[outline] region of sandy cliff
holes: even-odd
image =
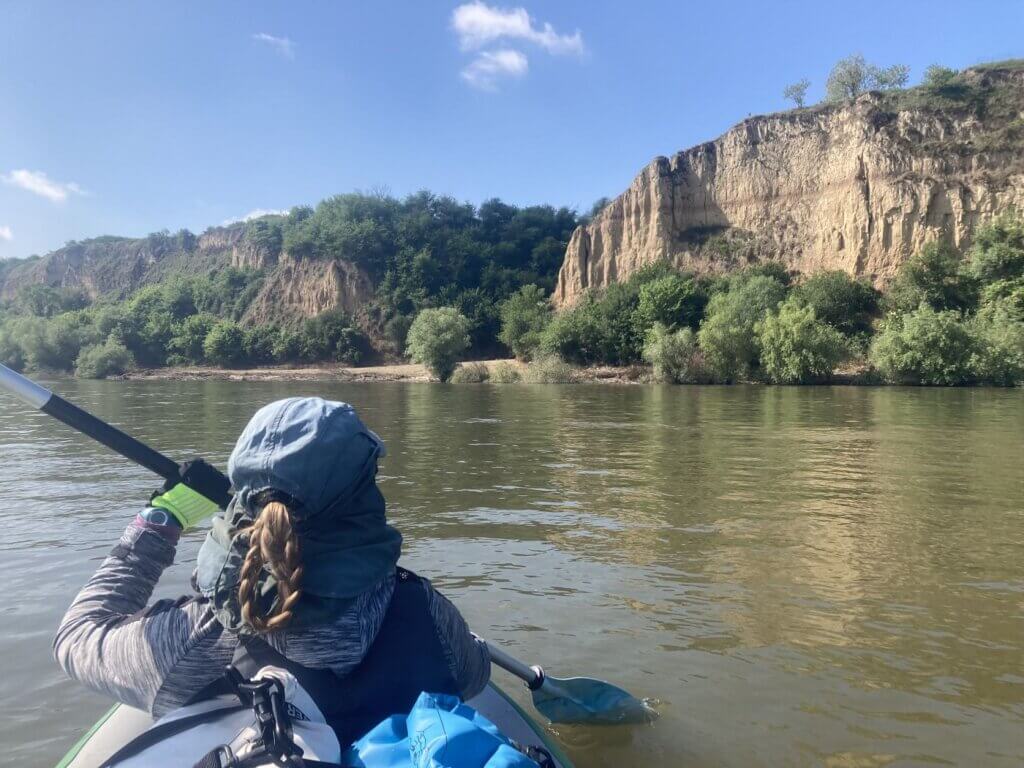
[[[802,273],[838,268],[884,285],[905,259],[930,239],[946,238],[963,248],[978,222],[1012,205],[1024,209],[1024,69],[991,67],[963,72],[954,88],[942,94],[919,89],[895,93],[867,93],[853,102],[749,118],[715,140],[651,162],[619,197],[571,237],[554,296],[559,305],[572,305],[586,290],[624,279],[641,267],[664,258],[696,272],[720,271],[763,259],[775,259]]]

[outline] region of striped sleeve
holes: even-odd
[[[89,688],[125,704],[159,715],[178,707],[219,674],[231,659],[237,639],[225,632],[205,602],[189,598],[147,604],[162,573],[174,560],[175,543],[151,529],[133,524],[129,526],[115,548],[75,598],[58,628],[53,647],[57,662],[68,675]]]
[[[439,638],[447,659],[450,671],[459,689],[459,693],[463,700],[468,700],[482,691],[489,680],[491,668],[490,657],[486,644],[471,633],[465,620],[455,606],[424,579],[427,590],[428,606]]]

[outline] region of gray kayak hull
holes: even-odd
[[[78,742],[56,768],[97,768],[123,745],[146,730],[154,722],[148,713],[122,705],[116,705]],[[554,758],[557,768],[572,768],[572,764],[554,743],[543,727],[531,718],[505,693],[491,682],[483,692],[468,703],[499,728],[506,737],[522,745],[532,746],[546,749]]]

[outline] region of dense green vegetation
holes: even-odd
[[[679,272],[666,263],[648,266],[621,283],[585,294],[575,307],[555,313],[549,299],[566,241],[578,218],[570,211],[541,207],[517,208],[492,200],[477,209],[423,193],[399,201],[379,196],[347,195],[245,224],[244,241],[255,250],[286,248],[306,259],[329,259],[342,252],[375,277],[375,294],[364,316],[356,319],[336,310],[275,323],[255,324],[250,309],[266,280],[263,271],[223,268],[204,274],[175,274],[120,301],[32,284],[0,308],[0,361],[15,368],[64,371],[87,377],[113,376],[136,366],[207,364],[230,367],[325,361],[357,364],[377,355],[400,352],[428,367],[439,380],[556,382],[574,380],[573,366],[650,364],[656,380],[677,383],[760,381],[776,383],[810,383],[830,380],[838,368],[859,371],[865,380],[928,385],[987,384],[1009,386],[1024,382],[1024,220],[1009,212],[977,230],[970,252],[962,255],[945,242],[930,243],[905,264],[884,295],[840,271],[797,277],[775,262],[756,263],[727,275],[701,276]],[[459,359],[510,352],[530,365],[523,369],[458,366]],[[155,249],[196,248],[191,234],[151,235]],[[941,88],[949,73],[935,72],[929,76]]]
[[[793,285],[785,270],[774,262],[753,266],[725,277],[709,278],[677,273],[665,265],[654,265],[599,293],[588,293],[576,307],[553,316],[537,308],[532,294],[519,294],[503,305],[503,339],[524,361],[539,352],[578,364],[628,365],[642,359],[651,364],[655,380],[679,383],[758,381],[778,383],[811,383],[829,380],[843,363],[852,362],[868,370],[865,379],[892,383],[943,385],[974,384],[1011,385],[1024,383],[1024,220],[1008,213],[980,228],[966,259],[945,243],[929,244],[905,264],[886,295],[840,271],[819,273]]]
[[[120,302],[102,297],[91,304],[85,294],[32,284],[0,311],[0,359],[9,365],[71,372],[83,349],[115,343],[129,354],[107,355],[109,363],[78,366],[81,375],[113,375],[133,365],[147,367],[203,363],[227,366],[334,361],[355,364],[380,351],[382,341],[401,354],[415,317],[424,309],[454,306],[466,319],[473,355],[499,354],[506,348],[499,339],[501,302],[526,286],[533,286],[533,297],[546,307],[568,239],[579,220],[574,211],[546,206],[517,207],[492,199],[477,207],[423,191],[401,200],[381,195],[348,194],[329,198],[314,208],[298,207],[285,216],[268,216],[244,224],[243,242],[255,251],[275,254],[284,247],[294,258],[327,260],[341,258],[359,265],[372,278],[376,295],[359,320],[335,311],[279,324],[255,325],[244,317],[266,278],[260,271],[225,268],[203,275],[176,274]],[[153,252],[188,254],[197,247],[197,237],[184,230],[176,234],[156,233],[138,243]]]

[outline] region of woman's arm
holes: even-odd
[[[231,658],[235,642],[223,629],[205,603],[192,599],[162,600],[146,606],[164,569],[173,563],[178,533],[170,526],[151,525],[139,518],[128,527],[108,557],[76,597],[61,622],[54,641],[54,657],[68,675],[92,689],[128,705],[160,715],[180,705],[209,682],[219,676]]]
[[[467,624],[458,609],[430,584],[424,580],[427,587],[428,606],[436,628],[437,633],[449,664],[449,669],[458,687],[462,700],[468,700],[482,691],[490,678],[491,666],[490,657],[486,644],[471,633]]]

